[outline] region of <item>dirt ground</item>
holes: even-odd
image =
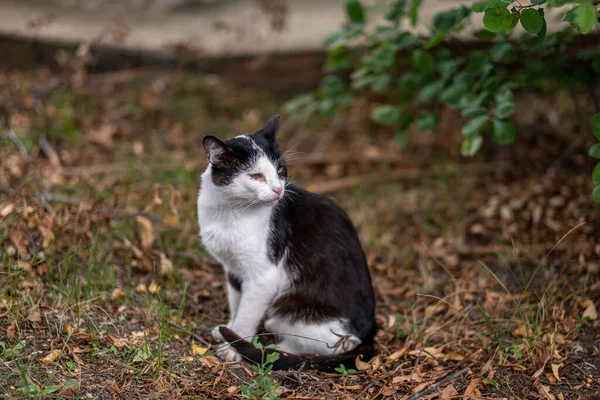
[[[311,189],[332,196],[350,215],[358,229],[369,263],[377,296],[378,354],[373,360],[357,360],[356,369],[327,374],[309,370],[258,374],[247,364],[224,364],[214,356],[210,328],[227,320],[223,273],[200,247],[195,207],[200,175],[206,164],[200,141],[206,132],[225,137],[256,130],[270,115],[281,112],[282,99],[254,90],[238,90],[213,76],[193,76],[174,71],[139,70],[89,76],[80,71],[68,76],[43,69],[0,73],[0,113],[6,119],[0,137],[0,392],[7,398],[241,398],[246,392],[259,396],[261,382],[280,384],[263,390],[269,395],[289,399],[438,399],[600,399],[600,333],[597,309],[600,305],[600,207],[591,200],[591,164],[586,150],[592,137],[585,121],[586,104],[563,93],[551,96],[521,94],[518,98],[519,141],[512,147],[484,146],[482,153],[469,161],[456,156],[461,120],[451,109],[442,111],[439,131],[431,135],[412,132],[407,150],[397,150],[390,131],[372,126],[369,119],[371,104],[359,99],[350,113],[298,123],[284,114],[280,141],[288,153],[291,179]]]

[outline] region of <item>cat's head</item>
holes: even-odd
[[[253,134],[242,135],[223,141],[213,136],[205,136],[203,140],[203,146],[210,164],[206,174],[210,174],[210,179],[221,196],[249,206],[256,205],[273,206],[283,198],[287,176],[287,171],[285,161],[276,142],[276,137],[279,127],[280,116],[276,115],[269,120],[262,128]]]

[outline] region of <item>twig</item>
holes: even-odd
[[[18,149],[27,163],[29,163],[33,161],[25,147],[22,142],[15,133],[13,129],[9,127],[7,132],[6,135],[15,145]]]
[[[386,173],[388,174],[376,173],[346,177],[315,184],[309,185],[307,189],[318,193],[325,194],[351,188],[360,184],[364,186],[395,180],[409,180],[416,179],[420,177],[428,177],[435,176],[440,173],[434,169],[424,170],[417,168],[403,168]],[[445,173],[455,173],[461,171],[468,173],[474,172],[481,173],[492,171],[496,171],[503,168],[510,168],[510,164],[506,162],[500,162],[481,165],[468,165],[461,168],[455,167],[449,167],[444,170]]]
[[[442,386],[456,379],[469,371],[469,368],[465,368],[444,379],[437,384],[427,389],[417,393],[410,397],[408,400],[416,400],[439,390],[440,390]]]

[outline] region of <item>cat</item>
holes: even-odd
[[[276,114],[255,134],[239,135],[224,142],[213,136],[205,136],[202,143],[210,164],[201,176],[201,187],[197,203],[201,239],[206,250],[223,266],[226,277],[230,320],[226,325],[214,327],[212,334],[216,341],[227,342],[219,348],[219,356],[228,361],[247,360],[260,363],[263,355],[249,342],[256,333],[262,320],[266,331],[275,334],[277,339],[276,350],[280,355],[273,369],[304,368],[332,369],[343,363],[352,366],[358,353],[368,357],[374,353],[373,341],[377,330],[375,315],[375,299],[367,263],[355,228],[346,213],[328,197],[308,191],[288,182],[286,161],[276,141],[281,118]]]

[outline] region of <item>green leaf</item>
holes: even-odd
[[[503,145],[508,145],[514,143],[517,133],[515,124],[509,120],[501,120],[495,119],[492,124],[492,128],[491,135],[493,141],[498,144]]]
[[[534,5],[542,5],[542,4],[546,3],[547,0],[531,0],[531,4]]]
[[[444,89],[440,95],[440,99],[441,101],[455,105],[460,99],[467,91],[467,86],[462,83],[455,83],[445,89]]]
[[[476,154],[482,146],[483,140],[482,136],[478,134],[471,137],[466,137],[463,141],[461,145],[461,154],[466,157],[470,157]]]
[[[600,158],[600,144],[595,144],[590,148],[589,153],[590,156],[596,158]]]
[[[277,352],[273,352],[267,355],[265,363],[267,364],[271,364],[278,360],[280,358],[280,354]]]
[[[525,30],[533,34],[539,33],[543,26],[544,20],[538,11],[531,8],[522,10],[520,18],[521,24]]]
[[[493,61],[497,62],[502,60],[512,53],[512,49],[513,47],[511,43],[507,42],[499,42],[494,45],[491,50],[491,57]]]
[[[253,346],[257,349],[263,349],[263,346],[261,342],[259,342],[259,338],[257,335],[253,337],[252,342]]]
[[[416,68],[421,71],[431,71],[435,69],[435,59],[432,55],[425,51],[420,50],[416,50],[413,54],[413,63]]]
[[[428,103],[433,101],[437,99],[442,90],[443,90],[444,86],[443,82],[439,81],[431,83],[424,87],[421,91],[419,95],[419,101],[424,103]]]
[[[472,5],[471,9],[473,12],[480,13],[490,9],[501,7],[506,7],[512,3],[512,0],[489,0],[485,1],[481,1],[476,3]]]
[[[484,13],[483,21],[485,28],[492,32],[499,32],[503,31],[509,27],[513,21],[513,16],[507,8],[503,7],[498,7],[500,8],[489,9]]]
[[[365,16],[364,9],[362,5],[359,0],[346,0],[346,12],[350,20],[351,21],[357,23],[365,23]]]
[[[513,31],[520,19],[520,14],[518,13],[514,13],[513,15],[512,13],[512,18],[511,22],[504,30],[507,35],[508,35]]]
[[[546,36],[547,30],[547,23],[545,17],[545,13],[543,8],[539,8],[538,11],[543,21],[543,25],[541,30],[538,32],[537,36],[541,38],[543,38]]]
[[[592,131],[597,139],[598,140],[600,141],[600,112],[593,117],[591,121],[591,125]]]
[[[411,0],[411,2],[408,15],[412,26],[415,27],[418,21],[418,10],[422,2],[422,0]]]
[[[395,132],[394,137],[394,139],[396,143],[399,148],[404,148],[405,146],[405,142],[407,130],[405,129],[399,129]]]
[[[374,122],[381,125],[393,125],[399,122],[401,113],[399,108],[391,105],[382,105],[373,110],[371,117]]]
[[[489,378],[486,378],[482,380],[483,383],[488,386],[492,386],[496,388],[500,387],[499,386],[497,382],[493,379]]]
[[[467,137],[471,137],[477,134],[483,130],[489,121],[489,117],[486,115],[483,115],[476,117],[467,123],[462,129],[462,135]]]
[[[598,162],[595,167],[592,176],[592,180],[595,185],[600,185],[600,162]]]
[[[494,116],[499,119],[504,119],[514,113],[516,109],[516,105],[512,102],[505,102],[497,104],[497,105],[494,111]]]
[[[464,117],[468,118],[472,118],[480,116],[486,113],[487,109],[483,107],[468,107],[463,110],[461,114]]]
[[[592,195],[596,202],[600,203],[600,185],[599,185],[594,188]]]
[[[597,21],[597,15],[596,8],[586,1],[584,1],[577,6],[574,10],[575,17],[573,22],[578,25],[581,33],[589,33],[593,28]]]
[[[63,387],[66,388],[75,388],[79,387],[79,382],[75,380],[68,380],[63,383]]]
[[[432,113],[424,113],[417,118],[416,122],[416,126],[420,131],[425,132],[430,132],[436,129],[439,121],[438,117]]]
[[[60,387],[55,385],[51,385],[51,386],[46,387],[42,393],[44,395],[46,395],[57,392],[60,388]]]

